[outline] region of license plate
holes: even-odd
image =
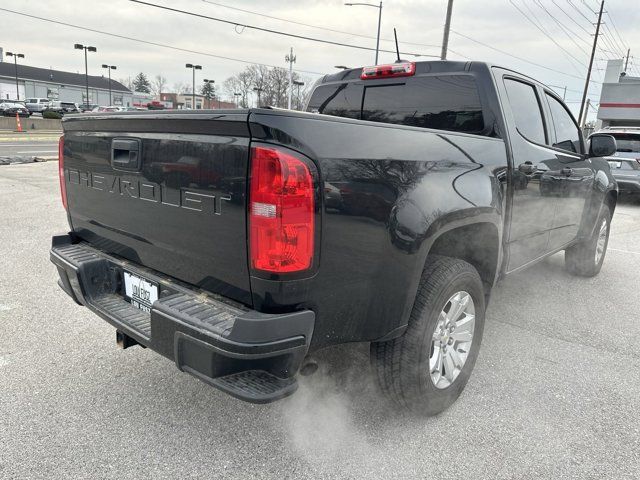
[[[151,282],[137,275],[125,271],[124,273],[125,295],[131,304],[133,306],[146,312],[150,312],[151,306],[158,298],[158,285]]]
[[[610,167],[613,168],[621,168],[621,161],[609,161]]]

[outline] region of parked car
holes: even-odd
[[[21,117],[29,117],[31,114],[24,104],[16,101],[3,101],[0,105],[0,111],[3,116],[16,116],[17,113]]]
[[[401,408],[434,415],[455,402],[471,375],[482,340],[486,305],[497,280],[563,250],[568,271],[581,276],[596,276],[603,265],[618,190],[606,159],[616,151],[615,138],[604,134],[593,135],[586,144],[574,117],[552,89],[525,75],[481,62],[403,62],[348,70],[325,76],[314,88],[306,112],[264,108],[210,112],[157,111],[65,117],[59,151],[61,196],[70,224],[70,233],[52,237],[51,259],[59,272],[59,285],[74,300],[116,327],[116,342],[124,348],[140,344],[166,356],[180,369],[238,398],[252,402],[270,402],[295,392],[298,371],[313,372],[315,352],[338,343],[369,342],[374,377],[383,392]],[[555,184],[548,194],[539,186],[551,175]]]
[[[640,197],[640,127],[609,127],[598,132],[611,135],[616,139],[617,145],[617,152],[612,156],[606,158],[609,162],[613,176],[616,180],[620,192]]]
[[[128,111],[127,108],[132,108],[133,110],[133,107],[113,106],[97,106],[91,111],[99,113],[104,112],[113,112],[124,111]]]
[[[49,99],[45,98],[30,98],[26,100],[25,105],[31,114],[36,113],[42,113],[42,111],[46,109],[50,101]]]
[[[99,106],[96,104],[82,104],[78,106],[78,107],[82,113],[86,112],[90,112]]]
[[[52,101],[48,105],[42,112],[48,111],[52,111],[63,115],[71,113],[80,113],[81,111],[78,105],[75,103],[70,102]]]

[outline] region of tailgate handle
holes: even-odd
[[[138,171],[141,167],[141,139],[121,139],[115,138],[112,140],[111,157],[111,164],[114,169],[120,169],[132,171]]]

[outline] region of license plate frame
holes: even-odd
[[[617,169],[621,168],[622,161],[609,161],[610,168],[614,168]]]
[[[136,273],[124,270],[123,275],[124,298],[134,307],[145,312],[150,313],[152,304],[159,298],[159,287],[158,283],[152,281]]]

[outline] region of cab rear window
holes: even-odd
[[[473,77],[469,75],[442,75],[440,76],[415,77],[402,81],[374,85],[354,83],[335,84],[318,87],[314,92],[307,110],[331,115],[387,123],[470,133],[480,133],[484,131],[483,111],[477,86]]]

